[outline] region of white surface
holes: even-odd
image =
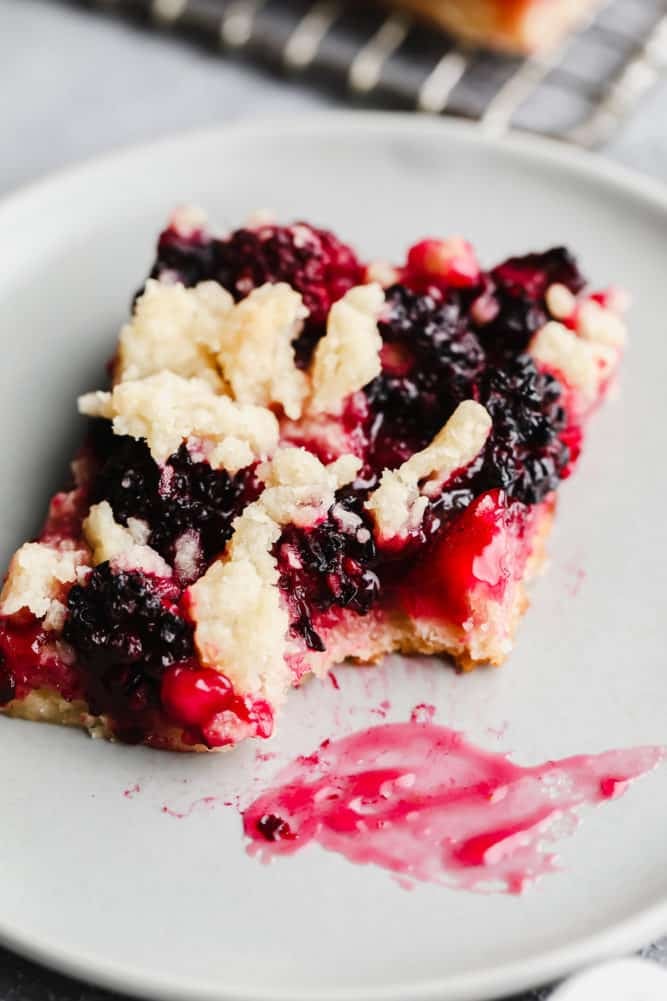
[[[655,963],[638,959],[630,959],[605,964],[577,975],[559,988],[552,996],[551,1001],[663,1001],[667,995],[667,971],[661,969]]]
[[[75,392],[97,383],[130,294],[149,263],[154,235],[173,202],[195,197],[224,225],[240,221],[254,206],[272,204],[278,213],[334,225],[366,254],[397,255],[409,240],[425,232],[464,232],[477,243],[484,260],[565,240],[573,244],[596,282],[619,278],[635,293],[634,334],[621,397],[596,420],[579,474],[564,489],[551,573],[540,582],[515,655],[505,669],[462,678],[432,661],[415,668],[393,661],[372,674],[341,670],[342,692],[315,683],[293,697],[274,748],[283,756],[312,749],[322,736],[353,729],[373,719],[368,710],[389,693],[396,720],[423,699],[438,704],[440,719],[490,747],[512,749],[521,763],[614,747],[666,742],[663,625],[666,525],[651,502],[667,489],[664,444],[666,342],[657,321],[663,311],[667,201],[652,185],[543,144],[490,145],[469,129],[413,119],[346,115],[316,123],[194,135],[88,166],[17,197],[0,208],[0,317],[5,379],[0,400],[5,431],[0,496],[4,517],[3,556],[37,523],[63,449],[78,432],[72,413]],[[355,867],[316,848],[266,869],[245,855],[235,809],[196,810],[182,822],[160,812],[163,804],[183,809],[199,797],[257,789],[280,762],[256,765],[249,747],[222,758],[193,759],[87,742],[78,734],[1,719],[0,780],[3,786],[0,931],[6,943],[91,980],[163,998],[430,998],[449,1001],[496,996],[548,979],[600,956],[631,949],[667,930],[665,771],[657,771],[616,801],[588,815],[581,830],[562,846],[563,870],[521,898],[473,896],[428,886],[404,892],[382,871]],[[122,791],[138,782],[143,792],[127,799]]]

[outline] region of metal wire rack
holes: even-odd
[[[399,11],[391,12],[361,0],[82,0],[88,6],[133,16],[147,24],[174,31],[229,52],[237,52],[268,68],[347,92],[349,96],[370,103],[479,120],[484,128],[498,134],[512,127],[539,132],[591,147],[603,145],[667,70],[667,0],[610,0],[600,4],[586,23],[557,49],[533,57],[519,58],[464,48],[436,30]]]

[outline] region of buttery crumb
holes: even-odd
[[[214,354],[218,348],[222,321],[234,304],[232,296],[218,284],[212,281],[202,282],[191,290],[180,284],[167,284],[150,279],[137,302],[132,320],[122,328],[114,375],[117,382],[140,379],[166,369],[186,378],[200,377],[219,390],[223,385]]]
[[[383,259],[378,259],[370,263],[366,270],[366,281],[373,283],[377,283],[384,288],[388,288],[400,281],[400,271],[388,261]]]
[[[253,291],[226,314],[221,326],[217,359],[224,378],[234,398],[242,403],[264,406],[279,404],[289,418],[296,419],[301,415],[303,401],[307,393],[307,378],[296,366],[292,343],[299,333],[308,312],[299,293],[284,283],[265,285]]]
[[[326,467],[316,457],[302,449],[283,448],[258,471],[267,486],[257,501],[250,505],[234,523],[234,531],[226,551],[189,590],[197,648],[202,662],[226,674],[240,693],[263,696],[274,705],[281,704],[291,683],[291,674],[287,662],[289,618],[278,588],[278,569],[272,551],[281,534],[284,523],[309,524],[322,518],[334,501],[335,491],[355,476],[360,464],[356,457],[346,455]]]
[[[586,404],[592,403],[596,398],[601,384],[610,374],[617,358],[617,350],[609,345],[578,336],[563,325],[555,321],[550,321],[534,337],[529,348],[530,353],[536,362],[560,374],[568,384],[578,391]]]
[[[0,614],[11,615],[25,608],[38,618],[48,616],[53,602],[59,600],[66,585],[74,583],[77,579],[77,570],[87,565],[89,554],[85,549],[67,548],[65,544],[54,546],[36,542],[25,544],[18,549],[11,560],[6,581],[0,594]],[[57,615],[58,609],[54,608],[53,615]]]
[[[567,286],[559,283],[554,283],[547,289],[545,297],[547,308],[552,317],[558,320],[563,320],[573,315],[577,305],[577,299]]]
[[[261,503],[272,519],[281,524],[293,523],[304,526],[312,525],[324,519],[335,498],[335,491],[353,480],[361,465],[361,460],[351,455],[344,455],[328,466],[323,465],[314,455],[301,448],[286,447],[278,450],[271,461],[260,468],[259,473],[265,484],[265,489],[260,498]]]
[[[93,565],[108,561],[112,563],[116,569],[128,571],[141,571],[161,577],[171,577],[172,569],[156,551],[146,544],[149,532],[148,526],[137,519],[130,519],[132,526],[125,527],[116,522],[110,504],[105,500],[91,507],[88,515],[83,524],[84,537],[91,548]]]
[[[250,505],[234,523],[234,534],[224,556],[215,562],[189,590],[192,617],[195,624],[195,642],[202,663],[224,673],[231,680],[237,692],[267,698],[274,706],[282,703],[290,684],[290,671],[285,659],[289,619],[278,589],[278,570],[271,550],[281,533],[281,527],[266,513],[260,501]]]
[[[214,468],[224,468],[233,473],[270,454],[278,442],[278,422],[271,412],[261,407],[240,404],[214,392],[208,383],[200,379],[186,379],[169,372],[162,372],[143,379],[117,384],[111,393],[96,392],[80,397],[79,410],[89,416],[101,416],[112,420],[114,433],[146,440],[154,459],[161,465],[185,442],[191,445],[197,445]]]
[[[599,303],[592,299],[582,304],[578,312],[577,325],[577,332],[587,340],[614,347],[620,347],[625,344],[627,332],[625,323],[619,314],[613,311],[605,308]]]
[[[188,239],[198,232],[205,231],[207,227],[208,219],[206,212],[199,206],[190,204],[179,206],[172,212],[168,222],[168,227],[176,232],[184,239]]]
[[[317,345],[311,368],[312,394],[308,408],[313,413],[336,413],[347,397],[364,386],[381,372],[380,354],[382,347],[382,339],[378,329],[378,323],[385,301],[384,291],[378,283],[351,288],[345,296],[332,306],[327,323],[327,333]]]

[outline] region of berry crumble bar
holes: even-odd
[[[594,11],[600,0],[389,0],[394,6],[412,11],[424,17],[460,38],[464,42],[489,48],[528,53],[551,47],[560,40],[574,27]]]
[[[423,240],[411,247],[403,264],[367,263],[333,234],[301,222],[286,227],[264,222],[216,236],[196,210],[179,210],[160,237],[153,268],[120,335],[109,388],[84,395],[78,405],[90,421],[87,439],[73,466],[73,487],[53,497],[42,534],[14,553],[0,598],[0,709],[9,716],[81,726],[96,736],[176,750],[201,751],[228,747],[247,737],[268,737],[289,690],[345,659],[372,664],[389,651],[447,653],[462,670],[505,661],[527,601],[526,585],[542,562],[559,484],[576,465],[586,424],[614,378],[624,345],[623,298],[619,291],[590,292],[571,253],[562,248],[516,257],[483,271],[471,246],[461,238]]]

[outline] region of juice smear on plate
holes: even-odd
[[[579,808],[622,796],[629,783],[654,768],[667,755],[664,748],[648,747],[577,756],[525,768],[503,754],[475,747],[460,733],[434,723],[426,707],[420,707],[409,722],[378,725],[335,741],[326,739],[312,755],[301,757],[278,774],[274,784],[244,812],[244,827],[252,852],[266,860],[277,855],[291,855],[314,842],[359,864],[372,864],[386,868],[406,887],[418,881],[444,884],[464,889],[519,893],[532,880],[556,869],[556,860],[547,843],[572,832],[578,821]]]

